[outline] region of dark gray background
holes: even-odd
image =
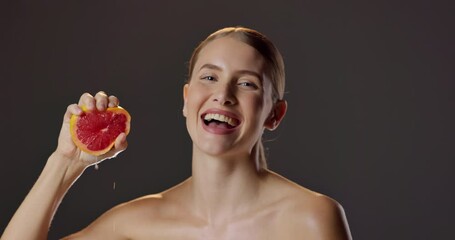
[[[453,3],[440,1],[333,1],[248,1],[242,0],[220,1],[4,1],[0,2],[1,33],[0,38],[1,121],[0,230],[4,228],[38,176],[48,156],[55,148],[62,117],[67,105],[76,102],[83,92],[96,93],[99,89],[117,95],[133,117],[128,150],[115,159],[101,164],[99,170],[89,169],[70,190],[57,213],[51,228],[50,239],[54,239],[81,229],[114,205],[146,194],[159,192],[190,176],[190,142],[181,113],[182,89],[186,74],[186,62],[196,44],[212,31],[225,26],[241,25],[257,29],[271,38],[281,50],[287,66],[287,86],[288,114],[278,130],[267,136],[271,169],[304,186],[337,199],[344,206],[354,239],[454,239],[454,133],[454,14]]]

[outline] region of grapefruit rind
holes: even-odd
[[[70,121],[70,131],[71,137],[74,143],[80,150],[95,156],[99,156],[104,154],[111,150],[115,143],[115,139],[107,146],[104,148],[100,150],[92,150],[88,149],[86,144],[81,141],[78,137],[77,130],[77,123],[80,118],[80,116],[76,115],[72,115]],[[112,112],[116,114],[126,115],[125,130],[124,134],[128,135],[130,131],[130,125],[131,117],[129,113],[123,108],[119,106],[117,107],[108,108],[107,107],[106,112]],[[82,106],[81,109],[82,109],[84,113],[87,113],[91,111],[87,110],[85,106]]]

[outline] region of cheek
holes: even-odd
[[[273,102],[272,91],[272,87],[269,81],[267,81],[266,86],[265,86],[262,98],[263,111],[264,121],[269,116],[272,110],[274,104]]]
[[[251,112],[257,120],[261,125],[265,123],[266,119],[269,117],[272,107],[272,100],[263,96],[262,96],[250,99],[250,105],[252,108]]]
[[[186,102],[187,111],[188,115],[197,114],[197,112],[203,102],[206,97],[204,94],[204,91],[202,91],[199,89],[194,87],[190,87],[188,90]]]
[[[265,103],[262,97],[260,98],[258,98],[252,99],[252,103],[254,104],[254,108],[256,109],[258,115],[260,115],[260,112],[263,111]]]
[[[244,113],[248,113],[254,119],[259,119],[256,121],[259,121],[263,116],[264,108],[266,104],[262,96],[256,95],[250,95],[244,97],[240,103],[244,106],[243,107],[241,107],[247,111]]]

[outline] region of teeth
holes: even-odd
[[[218,121],[227,123],[232,126],[236,126],[236,121],[233,119],[227,116],[219,114],[209,113],[205,115],[204,120],[210,121],[211,120],[216,120]]]

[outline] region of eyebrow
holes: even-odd
[[[251,75],[257,77],[261,82],[263,81],[263,77],[258,73],[254,71],[248,70],[240,70],[235,73],[238,73],[242,74]],[[199,71],[205,68],[211,69],[214,70],[222,71],[222,68],[216,65],[207,63],[207,64],[202,65],[199,70]]]
[[[198,70],[202,70],[204,68],[212,69],[216,70],[220,70],[221,72],[222,68],[218,66],[213,64],[207,64],[209,63],[202,65],[200,69]]]

